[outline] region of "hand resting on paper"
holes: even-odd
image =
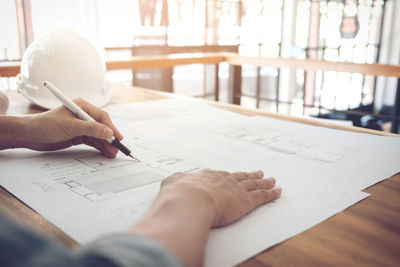
[[[279,197],[281,190],[280,188],[274,188],[275,184],[275,179],[271,177],[263,180],[264,174],[261,170],[254,172],[240,172],[234,173],[205,169],[194,173],[177,173],[164,180],[161,189],[160,198],[170,195],[189,200],[199,203],[198,208],[200,210],[202,204],[212,218],[210,227],[221,227],[229,224],[244,216],[258,206],[271,201]],[[181,205],[186,204],[188,203],[181,203]]]
[[[118,130],[113,124],[107,113],[85,101],[81,99],[77,99],[73,101],[98,122],[90,122],[82,120],[78,118],[64,106],[42,113],[33,115],[13,117],[11,116],[4,116],[0,117],[0,141],[0,149],[23,147],[35,150],[44,151],[57,150],[67,148],[74,145],[85,144],[93,147],[97,149],[106,157],[114,158],[119,151],[105,140],[113,136],[119,140],[123,138],[122,134]]]
[[[148,212],[130,231],[156,240],[163,244],[179,258],[185,266],[201,266],[209,230],[214,227],[224,226],[237,220],[259,206],[276,199],[281,195],[281,188],[275,188],[275,178],[262,179],[264,175],[262,171],[249,173],[243,172],[235,173],[207,170],[203,170],[198,172],[185,174],[177,173],[164,180],[159,194]]]

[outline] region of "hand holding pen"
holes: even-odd
[[[57,88],[52,84],[49,82],[44,82],[43,86],[52,94],[66,107],[77,117],[81,119],[86,121],[95,122],[95,120],[84,111],[75,103],[71,100]],[[139,160],[131,154],[131,151],[120,142],[117,138],[113,137],[110,138],[106,138],[106,141],[110,144],[115,147],[123,153],[128,156],[136,160]],[[107,117],[107,118],[112,125],[111,120]],[[120,137],[122,138],[122,134]]]

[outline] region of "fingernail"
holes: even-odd
[[[262,177],[264,176],[262,175],[264,175],[262,170],[259,170],[255,173],[257,173],[257,176]]]
[[[281,195],[282,189],[280,188],[274,188],[274,189],[276,196],[280,196]]]
[[[111,138],[113,135],[113,131],[109,128],[104,128],[103,131],[103,138]]]

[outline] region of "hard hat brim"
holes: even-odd
[[[17,77],[17,88],[19,93],[20,93],[29,100],[38,106],[47,109],[53,109],[61,106],[63,104],[59,100],[55,98],[41,97],[37,97],[33,96],[32,92],[27,92],[30,90],[37,90],[40,88],[37,86],[30,86],[26,84],[21,83],[21,78],[20,73]],[[112,93],[111,86],[105,82],[103,85],[102,92],[105,92],[105,94],[97,97],[84,98],[86,101],[98,107],[103,107],[109,103],[111,99]],[[32,89],[29,87],[38,87],[38,89]],[[79,98],[80,96],[75,97]]]

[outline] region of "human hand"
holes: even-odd
[[[78,118],[64,106],[39,114],[25,117],[27,120],[27,130],[25,133],[25,141],[23,147],[42,151],[57,150],[67,148],[74,145],[85,144],[93,147],[99,150],[106,157],[114,158],[118,151],[115,147],[110,144],[105,140],[114,136],[120,141],[123,137],[122,135],[113,124],[110,118],[106,112],[94,106],[82,99],[76,99],[73,101],[97,122],[84,121]]]
[[[259,206],[278,198],[281,193],[281,188],[275,188],[275,178],[262,179],[264,174],[260,171],[249,173],[242,172],[235,173],[207,170],[203,170],[193,173],[176,173],[163,181],[159,194],[148,211],[128,232],[145,236],[155,240],[162,244],[175,254],[184,266],[201,266],[210,228],[222,226],[232,223]]]
[[[211,227],[217,227],[229,224],[239,219],[257,207],[261,205],[276,199],[281,195],[281,188],[274,188],[276,179],[272,178],[262,179],[264,175],[261,170],[249,173],[245,172],[230,173],[228,172],[208,170],[204,170],[193,173],[178,173],[171,176],[163,181],[159,196],[162,199],[165,194],[166,196],[173,195],[179,199],[177,205],[193,205],[194,202],[197,207],[203,207],[203,212],[211,217]]]

